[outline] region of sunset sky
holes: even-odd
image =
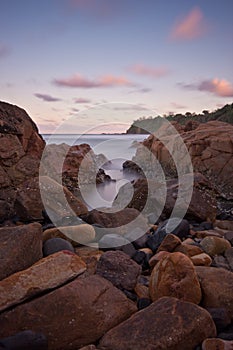
[[[0,100],[12,103],[24,108],[37,124],[42,133],[52,132],[62,122],[82,110],[78,125],[80,133],[95,124],[121,121],[129,125],[136,117],[148,115],[148,109],[153,111],[154,115],[172,112],[200,112],[204,109],[213,110],[233,101],[233,0],[176,1],[140,0],[0,0]],[[130,103],[132,107],[119,108],[119,120],[109,112],[97,117],[88,113],[88,108],[104,103]]]

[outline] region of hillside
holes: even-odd
[[[170,121],[175,121],[182,125],[186,124],[189,120],[196,121],[200,123],[205,123],[212,120],[216,120],[233,124],[233,102],[232,104],[228,104],[223,107],[216,110],[212,112],[205,110],[200,114],[198,114],[187,112],[184,114],[180,114],[170,115],[162,117],[161,116],[151,117],[143,117],[136,120],[133,123],[130,127],[126,132],[128,134],[148,134],[149,132],[145,130],[155,131],[161,125],[163,118],[165,118]]]

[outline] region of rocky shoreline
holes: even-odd
[[[151,164],[144,150],[144,146],[160,160],[166,175],[166,198],[161,194],[159,181],[153,176],[143,174],[130,185],[124,185],[120,190],[113,204],[113,209],[119,207],[119,198],[127,198],[133,188],[132,198],[123,209],[116,212],[109,210],[88,210],[78,189],[77,172],[84,157],[88,153],[88,159],[83,171],[88,171],[97,183],[106,181],[106,174],[98,168],[105,161],[104,156],[96,156],[87,144],[73,147],[52,145],[42,164],[39,181],[39,167],[45,144],[35,125],[25,111],[16,106],[0,102],[0,332],[0,349],[75,350],[167,349],[172,350],[202,350],[233,349],[233,214],[232,210],[233,190],[232,168],[233,160],[233,126],[220,122],[209,122],[200,126],[194,125],[179,131],[190,153],[194,169],[194,182],[192,196],[186,215],[174,229],[170,229],[170,216],[177,198],[179,184],[175,177],[170,157],[157,137],[149,136],[137,149],[135,158],[123,165],[130,170],[138,171],[137,164]],[[62,185],[57,180],[59,175],[56,160],[60,153],[65,159],[62,172]],[[130,230],[124,228],[143,212],[145,205],[149,206],[139,223]],[[184,189],[189,182],[189,173],[182,178]],[[162,198],[165,204],[161,214],[153,209],[162,206]],[[64,208],[61,193],[65,195],[68,205]],[[45,201],[41,201],[41,190]]]

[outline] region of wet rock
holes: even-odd
[[[87,267],[87,271],[85,273],[86,276],[92,275],[96,273],[96,269],[97,263],[103,253],[104,252],[99,250],[95,248],[89,247],[77,247],[75,250],[76,254],[85,262]]]
[[[233,317],[233,292],[232,294],[233,286],[233,273],[224,269],[220,268],[208,267],[197,266],[196,269],[199,279],[201,285],[202,293],[202,300],[201,304],[206,308],[225,308],[229,314],[232,319]]]
[[[181,244],[181,240],[176,236],[172,234],[167,234],[169,235],[166,235],[159,247],[158,246],[157,252],[162,251],[173,252],[175,248]]]
[[[150,260],[149,261],[149,266],[152,268],[161,260],[166,257],[170,255],[170,253],[166,251],[161,251],[152,256]]]
[[[206,237],[201,241],[200,245],[205,252],[209,255],[211,256],[223,254],[227,249],[231,247],[230,243],[225,239],[223,238],[217,237],[211,236],[213,237]]]
[[[59,286],[83,273],[86,269],[86,264],[76,255],[66,251],[62,251],[54,254],[38,261],[38,262],[27,269],[16,273],[0,281],[0,312],[12,306],[23,302],[23,301],[41,293]]]
[[[214,323],[208,312],[200,307],[192,303],[182,301],[175,298],[164,297],[153,303],[144,309],[136,313],[129,319],[107,332],[100,341],[98,348],[102,350],[139,350],[143,349],[148,350],[150,349],[189,350],[193,349],[205,339],[208,337],[212,337],[216,336],[216,331]]]
[[[65,250],[67,251],[74,252],[74,249],[71,243],[61,238],[52,238],[44,242],[43,247],[43,253],[44,257],[55,253],[61,251]]]
[[[151,299],[154,301],[164,296],[175,297],[182,300],[191,302],[199,305],[201,298],[201,290],[197,275],[194,267],[191,261],[188,257],[181,253],[171,253],[166,257],[162,258],[158,264],[154,268],[151,275],[150,280],[150,284],[149,288]]]
[[[12,310],[0,314],[0,337],[6,337],[14,333],[23,330],[32,329],[36,332],[41,332],[47,336],[50,350],[57,350],[69,348],[71,350],[75,350],[81,347],[95,342],[99,339],[109,330],[125,320],[133,314],[137,309],[133,302],[127,299],[125,295],[108,281],[97,275],[81,279],[77,279],[49,293],[24,304],[18,306]]]
[[[23,331],[6,338],[2,339],[0,339],[0,349],[7,350],[46,350],[48,349],[48,345],[47,338],[41,333],[37,333],[33,331],[29,330],[25,331]]]
[[[101,276],[109,280],[115,286],[120,289],[133,290],[137,283],[137,279],[141,272],[141,267],[131,259],[124,253],[120,251],[108,251],[103,254],[97,264],[96,273]]]
[[[0,228],[0,280],[5,278],[14,273],[25,269],[29,267],[37,261],[42,258],[42,230],[41,225],[37,223],[32,224],[12,227]]]

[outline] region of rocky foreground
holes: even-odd
[[[100,158],[92,153],[88,145],[75,146],[69,150],[65,144],[60,148],[54,145],[46,160],[54,171],[48,174],[44,169],[41,177],[42,187],[47,194],[46,203],[56,219],[56,228],[45,213],[39,187],[39,164],[45,145],[35,125],[21,108],[0,102],[0,324],[0,349],[15,350],[19,349],[90,350],[149,350],[153,349],[186,350],[233,349],[233,252],[232,179],[230,166],[233,160],[233,127],[225,123],[211,122],[187,131],[180,131],[191,154],[195,172],[192,198],[185,217],[175,229],[169,229],[169,218],[177,198],[178,182],[171,172],[166,179],[167,195],[163,212],[158,220],[154,211],[154,202],[160,206],[159,184],[157,180],[141,178],[133,183],[134,192],[130,202],[116,214],[97,210],[88,211],[79,193],[76,172],[86,154],[90,152],[88,169],[93,169],[94,175]],[[146,147],[156,154],[169,173],[169,157],[157,139],[150,136],[145,142]],[[125,232],[124,225],[134,220],[143,210],[150,189],[148,211],[133,232]],[[63,182],[61,186],[55,179],[59,174],[54,157],[54,148],[57,155],[60,151],[68,155],[62,171]],[[74,213],[71,217],[69,209],[61,206],[61,189]],[[127,196],[130,188],[124,185],[114,203],[115,208],[121,196]],[[136,156],[146,160],[139,146]],[[99,172],[97,182],[105,180],[104,173]],[[184,185],[189,182],[189,174],[181,180]],[[132,236],[138,230],[138,238],[132,242]]]

